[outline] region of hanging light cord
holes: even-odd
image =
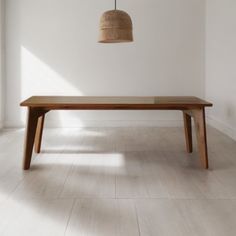
[[[115,0],[115,11],[117,8],[117,1]]]

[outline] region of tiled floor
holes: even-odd
[[[191,235],[232,236],[236,235],[236,142],[212,128],[208,128],[210,171],[201,169],[196,149],[192,155],[185,152],[185,142],[182,128],[87,128],[85,129],[51,129],[45,130],[43,142],[42,153],[33,158],[31,171],[21,171],[24,130],[5,130],[0,133],[0,235],[35,236],[56,235],[123,236],[142,235],[140,236]]]

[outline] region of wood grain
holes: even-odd
[[[38,118],[36,133],[35,140],[35,151],[36,153],[40,153],[41,149],[41,144],[42,140],[43,130],[45,115],[42,115],[42,116]]]
[[[25,144],[24,152],[23,169],[25,170],[30,168],[31,157],[32,155],[32,151],[34,143],[36,130],[38,118],[37,113],[36,114],[32,108],[29,108],[28,111],[28,118],[26,131]]]
[[[191,116],[187,114],[184,112],[183,111],[184,126],[185,134],[186,144],[186,148],[188,153],[192,153],[193,152],[192,139],[192,129],[191,120]]]
[[[74,109],[83,110],[153,110],[157,109],[164,110],[180,110],[189,109],[200,108],[208,106],[212,106],[212,104],[201,99],[196,97],[182,97],[184,96],[176,97],[87,97],[83,96],[79,97],[57,96],[33,96],[26,100],[21,103],[21,107],[22,106],[38,107],[51,110],[55,109],[58,110]]]
[[[31,160],[32,156],[32,152],[35,140],[36,129],[37,127],[38,122],[38,118],[44,115],[47,111],[45,110],[40,109],[36,108],[28,107],[28,116],[26,132],[25,139],[24,155],[23,164],[23,168],[24,170],[28,170],[30,167]]]
[[[206,127],[205,116],[205,110],[203,109],[199,109],[201,110],[193,110],[193,115],[195,123],[196,135],[197,135],[198,149],[200,155],[200,159],[203,167],[207,170],[209,166],[208,162],[208,158],[207,141]]]

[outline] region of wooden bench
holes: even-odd
[[[195,124],[200,160],[203,168],[208,169],[207,137],[206,134],[205,111],[205,107],[210,107],[212,104],[196,97],[185,97],[181,96],[175,97],[87,97],[45,96],[33,96],[19,104],[28,107],[28,113],[27,126],[25,140],[23,170],[29,170],[30,166],[33,147],[35,144],[35,152],[40,153],[44,122],[45,114],[52,110],[179,110],[183,112],[187,152],[192,153],[192,131],[191,118],[193,117]]]

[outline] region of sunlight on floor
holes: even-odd
[[[3,131],[0,136],[0,235],[68,235],[94,235],[98,236],[113,235],[160,235],[195,235],[235,235],[236,192],[235,187],[236,166],[235,155],[236,148],[235,142],[212,128],[208,128],[209,140],[209,155],[211,162],[211,169],[207,171],[200,169],[199,161],[196,149],[192,155],[185,154],[182,128],[91,128],[87,129],[74,129],[62,130],[46,129],[44,134],[42,154],[34,155],[30,171],[21,171],[24,131]]]
[[[116,167],[120,167],[124,166],[124,156],[121,154],[117,154],[113,153],[115,154],[82,154],[81,157],[83,158],[79,158],[80,155],[77,155],[78,160],[76,161],[76,165],[81,166],[97,166]]]
[[[39,154],[35,160],[34,162],[36,163],[39,161],[41,166],[42,165],[54,164],[59,165],[66,165],[66,164],[70,165],[73,163],[74,166],[101,167],[123,167],[125,164],[124,154],[114,153],[109,153],[89,154],[83,153],[85,154],[74,153],[64,154],[66,153],[50,154],[50,151],[49,153]],[[39,160],[43,158],[44,159],[43,163],[41,160]]]

